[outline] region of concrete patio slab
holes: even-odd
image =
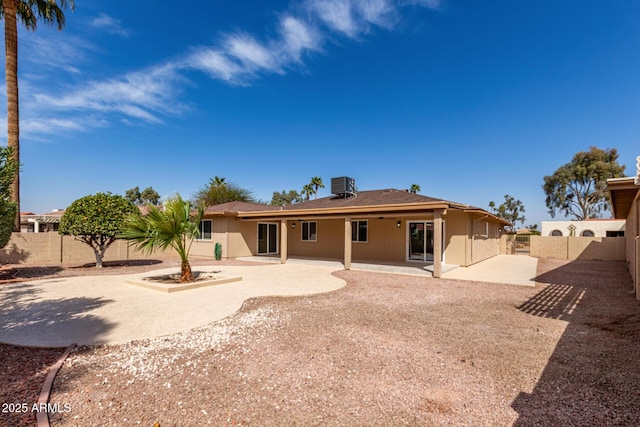
[[[0,287],[0,342],[18,345],[45,347],[63,347],[73,343],[81,345],[119,343],[139,339],[163,336],[192,329],[224,318],[236,312],[248,298],[263,296],[289,296],[314,294],[337,290],[345,285],[344,281],[331,275],[335,268],[322,266],[287,264],[266,264],[262,266],[234,266],[196,267],[197,271],[218,271],[227,277],[241,276],[243,280],[219,285],[172,293],[161,292],[127,284],[126,279],[140,278],[150,273],[121,276],[101,276],[64,278],[18,283]],[[155,270],[154,274],[172,274],[176,269]]]
[[[196,267],[199,272],[215,272],[228,277],[242,277],[243,280],[174,293],[162,292],[128,284],[127,280],[140,280],[150,272],[123,276],[98,276],[62,278],[10,284],[0,288],[0,342],[19,345],[43,347],[63,347],[73,343],[81,345],[116,343],[162,336],[184,331],[222,319],[236,312],[248,298],[264,296],[293,296],[329,292],[343,287],[346,282],[331,275],[332,271],[343,270],[341,262],[310,260],[291,260],[286,264],[281,264],[275,259],[260,266],[232,266]],[[447,266],[442,278],[531,286],[535,286],[537,258],[519,255],[500,255],[468,267]],[[431,277],[428,266],[399,266],[361,263],[354,263],[351,269]],[[177,269],[163,269],[151,273],[157,275],[175,273]]]
[[[517,285],[528,286],[535,286],[535,280],[537,273],[537,267],[538,259],[536,258],[524,255],[499,255],[467,267],[459,267],[444,273],[442,277],[448,279],[452,279]]]

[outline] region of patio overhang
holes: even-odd
[[[640,186],[635,184],[635,180],[634,177],[626,177],[622,178],[615,178],[607,180],[607,190],[609,194],[610,204],[613,218],[620,219],[627,219],[628,216],[634,201],[639,196]]]

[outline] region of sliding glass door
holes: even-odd
[[[258,223],[258,254],[274,254],[278,252],[278,223]]]
[[[432,221],[408,221],[408,259],[418,261],[433,261],[434,235],[434,227]]]

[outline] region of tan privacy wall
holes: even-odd
[[[553,258],[575,260],[575,259],[588,260],[625,261],[625,256],[626,242],[624,237],[568,237],[536,236],[534,235],[530,237],[530,256],[544,258]]]
[[[626,229],[626,259],[630,273],[633,279],[636,291],[636,298],[640,300],[640,192],[634,200],[627,218]]]
[[[67,263],[78,264],[95,262],[95,256],[92,248],[70,236],[62,236],[54,232],[45,233],[13,233],[10,241],[0,252],[0,262],[33,265],[41,265]],[[106,251],[104,261],[154,258],[153,255],[147,255],[132,248],[126,241],[116,240]]]

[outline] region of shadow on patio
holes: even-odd
[[[624,262],[585,261],[565,261],[541,258],[536,281],[544,286],[542,290],[520,306],[519,310],[532,315],[566,321],[567,326],[532,393],[521,392],[511,405],[520,415],[514,426],[551,425],[640,425],[640,414],[637,397],[640,385],[640,369],[636,360],[640,352],[640,306],[631,293],[632,282]]]
[[[88,313],[96,308],[114,302],[110,299],[82,297],[46,299],[42,299],[42,283],[36,285],[28,283],[17,283],[0,288],[0,342],[38,347],[48,347],[59,346],[59,342],[76,329],[91,331],[92,336],[99,337],[107,333],[114,325],[96,316]],[[74,343],[73,338],[69,337],[67,345]]]

